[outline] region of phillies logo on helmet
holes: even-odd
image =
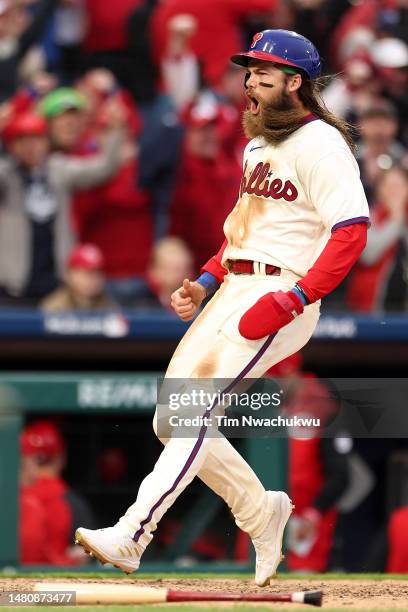
[[[263,38],[263,33],[261,32],[259,32],[255,34],[252,40],[251,46],[250,47],[251,49],[255,47],[257,43],[257,42]]]

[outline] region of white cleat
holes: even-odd
[[[252,540],[256,553],[256,568],[255,583],[261,587],[268,585],[270,581],[275,575],[278,566],[283,559],[282,550],[282,542],[285,527],[294,507],[286,492],[273,492],[269,491],[266,493],[270,496],[272,503],[272,512],[270,520],[263,533],[258,537]]]
[[[78,528],[75,533],[75,543],[83,547],[85,552],[99,560],[103,564],[109,563],[127,573],[131,573],[139,568],[142,551],[132,539],[130,534],[115,526],[103,529],[93,530],[82,528]]]

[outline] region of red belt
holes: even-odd
[[[260,264],[259,262],[244,260],[228,260],[227,265],[229,271],[235,274],[248,274],[250,275],[259,273],[269,275],[280,275],[281,271],[281,268],[270,264]]]

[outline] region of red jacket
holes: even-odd
[[[144,3],[144,0],[85,0],[85,7],[87,15],[87,30],[84,45],[87,52],[120,50],[125,49],[129,43],[127,33],[127,22],[131,14],[136,8]]]
[[[170,216],[170,234],[178,236],[184,240],[193,252],[197,269],[207,261],[218,249],[224,238],[223,229],[224,221],[236,203],[238,193],[241,171],[234,159],[221,152],[216,159],[210,160],[195,156],[185,152],[182,161],[173,199]]]
[[[115,177],[100,187],[75,195],[73,210],[74,224],[77,229],[79,241],[85,243],[92,243],[98,246],[103,252],[106,264],[105,269],[108,278],[123,278],[144,275],[147,267],[153,240],[153,226],[150,195],[136,186],[137,174],[137,161],[132,160],[123,165]]]
[[[398,247],[398,240],[395,244],[388,248],[377,262],[370,265],[366,265],[361,261],[357,262],[351,274],[347,289],[347,302],[351,309],[357,312],[372,312],[376,308],[383,286],[385,280],[388,276],[390,269],[393,264]],[[384,206],[379,203],[374,208],[372,215],[372,223],[373,227],[380,226],[388,219],[389,215]]]
[[[20,500],[20,505],[22,513],[20,518],[21,558],[23,563],[59,565],[74,565],[77,563],[66,555],[66,549],[74,543],[71,541],[72,521],[71,507],[65,497],[68,487],[64,481],[57,477],[41,477],[31,486],[23,488]],[[34,535],[33,530],[38,530]]]
[[[404,506],[394,511],[391,515],[388,528],[388,546],[389,550],[387,567],[386,571],[389,573],[395,573],[408,574],[408,506]]]
[[[312,507],[324,483],[324,475],[320,452],[321,437],[307,438],[293,438],[289,438],[289,494],[295,506],[294,515],[302,515],[303,511]],[[333,508],[323,513],[318,528],[318,537],[307,556],[301,557],[290,551],[286,554],[288,568],[292,571],[300,570],[305,568],[319,572],[326,572],[336,521],[336,512]],[[308,376],[305,384],[300,387],[294,398],[287,407],[288,416],[296,414],[300,416],[305,412],[310,416],[319,417],[323,421],[330,416],[335,408],[332,400],[322,384],[312,376]],[[320,398],[316,413],[313,412],[313,407],[316,402],[316,397]]]
[[[170,18],[179,13],[187,13],[192,15],[197,19],[198,27],[196,32],[192,39],[192,49],[202,64],[206,82],[211,85],[217,85],[229,61],[231,55],[243,49],[243,43],[239,26],[243,19],[252,14],[271,11],[276,7],[276,0],[167,0],[159,5],[153,18],[152,27],[153,46],[156,57],[160,60],[163,56],[167,40],[167,24]]]
[[[36,564],[45,562],[44,545],[46,541],[46,530],[47,526],[45,509],[42,503],[32,491],[30,486],[25,486],[20,488],[19,511],[19,556],[21,564]]]

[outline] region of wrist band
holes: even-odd
[[[308,298],[302,288],[296,283],[294,287],[291,291],[295,293],[303,303],[305,305],[311,304]]]
[[[220,285],[218,281],[215,276],[208,272],[205,272],[197,278],[195,282],[200,283],[206,290],[206,294],[207,296],[212,294],[218,289]]]

